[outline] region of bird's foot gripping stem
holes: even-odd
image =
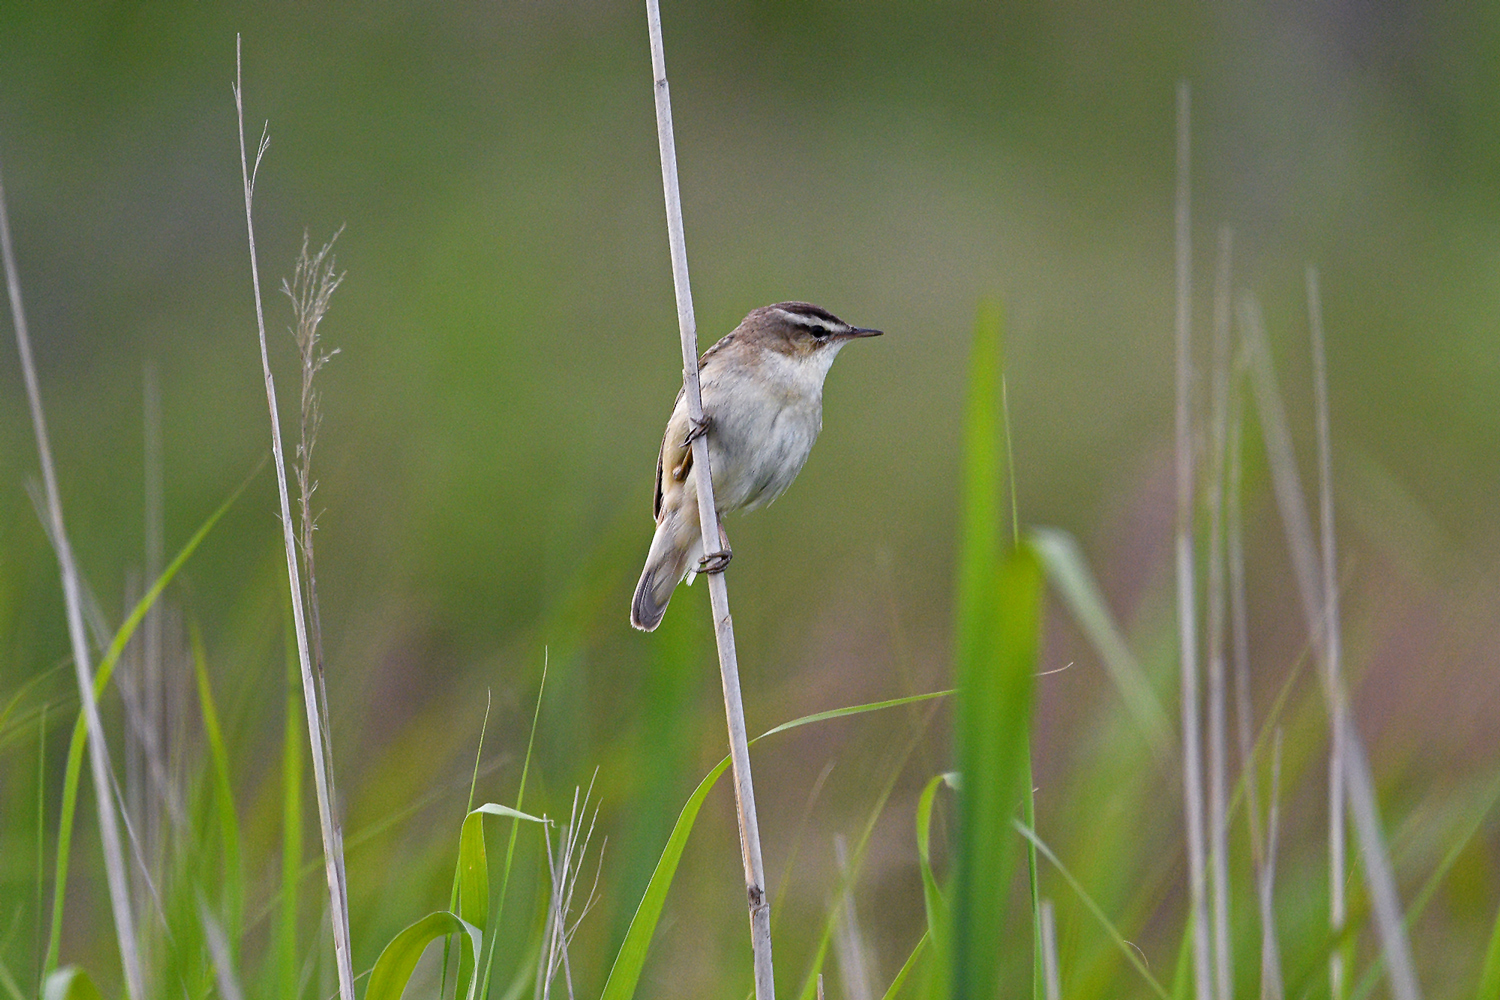
[[[703,573],[722,573],[729,563],[733,554],[721,519],[717,525],[720,544],[720,551],[706,553],[699,563],[696,572]]]
[[[696,420],[690,420],[690,428],[684,439],[683,448],[689,448],[696,439],[705,435],[711,428],[713,421],[711,415],[706,414]]]
[[[719,551],[706,554],[700,561],[697,568],[697,572],[707,574],[722,573],[729,564],[733,554],[731,550],[726,548]]]

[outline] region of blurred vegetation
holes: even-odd
[[[1495,820],[1500,525],[1500,6],[1325,3],[1284,7],[729,2],[663,10],[700,342],[706,346],[756,304],[805,298],[888,335],[845,352],[827,383],[823,437],[795,487],[772,509],[733,521],[732,595],[750,732],[820,710],[950,687],[964,382],[977,302],[1002,298],[1020,521],[1073,533],[1162,701],[1172,705],[1172,87],[1193,82],[1196,288],[1207,290],[1217,227],[1234,227],[1237,283],[1262,297],[1304,470],[1313,466],[1303,267],[1320,267],[1326,319],[1348,670],[1405,901],[1442,873],[1411,934],[1428,996],[1472,995],[1500,897],[1500,831]],[[579,993],[597,995],[682,803],[725,748],[704,588],[679,594],[658,634],[631,632],[627,605],[650,534],[651,466],[679,374],[642,4],[251,5],[18,3],[0,9],[0,159],[69,529],[84,573],[111,628],[139,596],[145,553],[142,388],[147,365],[161,385],[165,556],[177,551],[268,450],[230,96],[236,31],[244,33],[246,118],[271,130],[256,200],[261,269],[286,422],[296,361],[285,303],[270,292],[302,244],[347,225],[336,252],[348,275],[326,319],[319,470],[319,574],[336,762],[344,798],[356,972],[404,926],[445,904],[487,700],[493,698],[474,801],[513,802],[545,655],[550,663],[525,810],[559,816],[596,769],[605,847],[599,897],[572,949]],[[804,727],[756,750],[756,773],[783,991],[799,984],[840,881],[831,838],[856,837],[887,781],[896,782],[853,888],[882,989],[927,926],[912,816],[928,779],[953,767],[947,711],[916,706]],[[1037,831],[1170,984],[1186,885],[1176,763],[1155,758],[1083,633],[1055,600],[1047,615],[1032,734]],[[0,960],[28,990],[44,948],[62,767],[75,709],[56,566],[25,489],[38,464],[14,349],[0,360],[0,706],[22,696],[0,731]],[[246,955],[273,955],[282,854],[286,591],[272,476],[259,475],[169,587],[168,654],[193,692],[189,627],[200,630],[243,836]],[[1286,694],[1279,912],[1288,987],[1326,996],[1325,728],[1259,444],[1247,445],[1246,509],[1257,722]],[[641,996],[733,995],[750,983],[732,799],[726,786],[706,800],[641,981]],[[1146,985],[1053,869],[1042,869],[1042,893],[1056,900],[1065,996],[1147,995]],[[119,975],[91,819],[79,820],[62,947],[114,995]],[[318,845],[309,798],[303,816],[300,960],[322,951]],[[1256,987],[1249,868],[1234,894],[1240,993]],[[535,950],[520,906],[496,946],[497,994]],[[520,837],[510,898],[533,900],[546,879],[539,839]],[[199,714],[187,711],[178,738],[190,774],[212,766]],[[932,829],[940,869],[953,823],[941,802]],[[302,965],[303,996],[329,994],[326,969]],[[276,996],[284,967],[269,966],[251,993]],[[211,830],[211,781],[193,813]],[[1193,302],[1201,336],[1210,316],[1205,290]],[[1238,815],[1230,849],[1248,851]]]

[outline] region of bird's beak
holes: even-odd
[[[852,339],[854,338],[873,337],[882,335],[883,331],[877,329],[867,328],[852,328],[842,336],[846,338]]]

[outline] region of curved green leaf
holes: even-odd
[[[467,816],[462,824],[459,851],[459,912],[463,920],[480,927],[486,926],[489,912],[489,874],[483,826],[483,813],[474,811]]]
[[[489,918],[489,870],[483,828],[483,817],[487,815],[543,823],[543,819],[497,803],[485,803],[470,811],[462,824],[459,853],[459,884],[458,888],[459,912],[463,920],[480,927],[486,926]]]
[[[943,936],[943,923],[946,911],[946,902],[934,876],[930,858],[930,823],[937,790],[943,783],[956,790],[958,783],[957,773],[937,774],[928,781],[919,798],[916,814],[916,838],[921,874],[923,882],[924,902],[928,924],[928,933],[941,956],[945,954],[946,940]]]
[[[43,1000],[102,1000],[102,996],[87,974],[79,967],[70,965],[48,974],[45,979],[42,994]]]
[[[882,1000],[894,1000],[899,995],[916,964],[930,940],[929,932],[924,932],[884,995]]]
[[[371,973],[364,1000],[399,1000],[423,952],[433,941],[451,934],[462,934],[466,952],[472,957],[481,953],[483,932],[478,928],[447,911],[438,911],[421,918],[396,935],[381,953]],[[477,977],[471,969],[468,997],[473,1000],[477,992]]]
[[[731,764],[727,756],[705,776],[684,805],[624,938],[601,996],[601,1000],[630,1000],[633,996],[671,883],[699,811],[710,790]],[[809,724],[923,701],[948,695],[951,691],[942,691],[816,713],[777,726],[751,741],[756,743],[768,736]]]
[[[684,805],[624,938],[601,996],[601,1000],[630,1000],[638,982],[650,943],[675,872],[699,811],[708,793],[729,766],[730,758],[726,757],[705,776]]]

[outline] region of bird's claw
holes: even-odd
[[[707,574],[722,573],[729,564],[732,557],[732,551],[727,548],[716,552],[706,554],[700,561],[697,568],[697,572]]]
[[[705,414],[697,420],[690,419],[690,428],[684,439],[683,448],[691,447],[693,442],[707,433],[711,427],[713,421],[711,416]]]

